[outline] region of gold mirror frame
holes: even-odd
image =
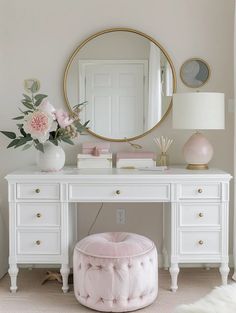
[[[96,33],[92,35],[83,41],[74,51],[69,59],[64,73],[63,88],[64,96],[68,110],[72,113],[72,109],[70,105],[67,93],[67,88],[66,86],[68,74],[71,64],[79,51],[84,46],[90,41],[99,36],[104,34],[121,31],[126,32],[134,33],[139,35],[149,40],[155,44],[160,49],[167,59],[170,65],[172,71],[173,79],[173,94],[176,90],[176,74],[174,66],[172,61],[168,54],[162,46],[154,39],[148,35],[144,33],[134,29],[126,28],[112,28],[110,29],[106,29]],[[162,121],[163,121],[170,111],[172,107],[172,98],[169,105],[167,110],[158,123],[153,127],[147,131],[140,135],[134,137],[121,139],[115,139],[109,138],[99,135],[88,129],[88,133],[96,137],[107,141],[116,142],[122,142],[134,140],[141,138],[153,131],[157,127],[159,126]]]

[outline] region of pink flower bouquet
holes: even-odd
[[[23,146],[23,151],[33,146],[38,150],[44,152],[43,144],[48,140],[57,146],[59,142],[63,141],[69,144],[74,144],[72,140],[85,130],[87,129],[88,120],[83,126],[80,122],[78,115],[80,111],[80,108],[84,103],[76,105],[70,115],[61,109],[57,110],[54,107],[47,99],[47,95],[39,94],[34,95],[33,90],[31,97],[27,95],[23,94],[24,98],[21,102],[28,110],[19,110],[22,114],[14,118],[13,119],[21,122],[17,126],[20,133],[18,136],[16,133],[7,131],[0,131],[6,136],[12,140],[7,148],[13,147],[15,148]]]

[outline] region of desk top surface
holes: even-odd
[[[72,166],[66,166],[63,170],[56,172],[44,172],[40,171],[37,167],[32,167],[24,168],[20,169],[8,174],[5,179],[15,178],[20,176],[29,177],[33,177],[58,178],[68,178],[97,176],[112,177],[116,176],[120,177],[124,176],[125,177],[136,177],[140,176],[145,177],[154,177],[158,176],[165,177],[175,177],[179,176],[199,178],[203,178],[215,176],[230,179],[233,177],[228,173],[218,169],[198,170],[188,170],[183,167],[185,166],[176,166],[170,167],[166,170],[137,169],[118,169],[114,168],[110,169],[78,169]]]

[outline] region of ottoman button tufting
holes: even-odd
[[[75,296],[81,304],[97,311],[110,312],[124,312],[137,310],[153,303],[156,298],[158,291],[158,270],[157,251],[153,242],[149,239],[143,236],[136,234],[119,232],[121,233],[104,233],[91,235],[83,239],[77,243],[74,249],[73,263],[74,281],[74,290]],[[133,295],[141,295],[133,297],[129,294],[132,289]],[[82,297],[80,292],[84,293],[88,296]],[[122,290],[122,297],[121,301],[118,300],[121,295]],[[147,294],[147,290],[153,291]],[[140,266],[143,268],[140,272]]]

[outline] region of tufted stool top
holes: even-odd
[[[77,250],[84,254],[95,257],[110,258],[118,258],[133,257],[142,255],[153,249],[154,243],[149,239],[143,236],[136,234],[132,233],[118,232],[110,232],[106,233],[103,233],[91,235],[85,238],[78,242],[75,248]]]

